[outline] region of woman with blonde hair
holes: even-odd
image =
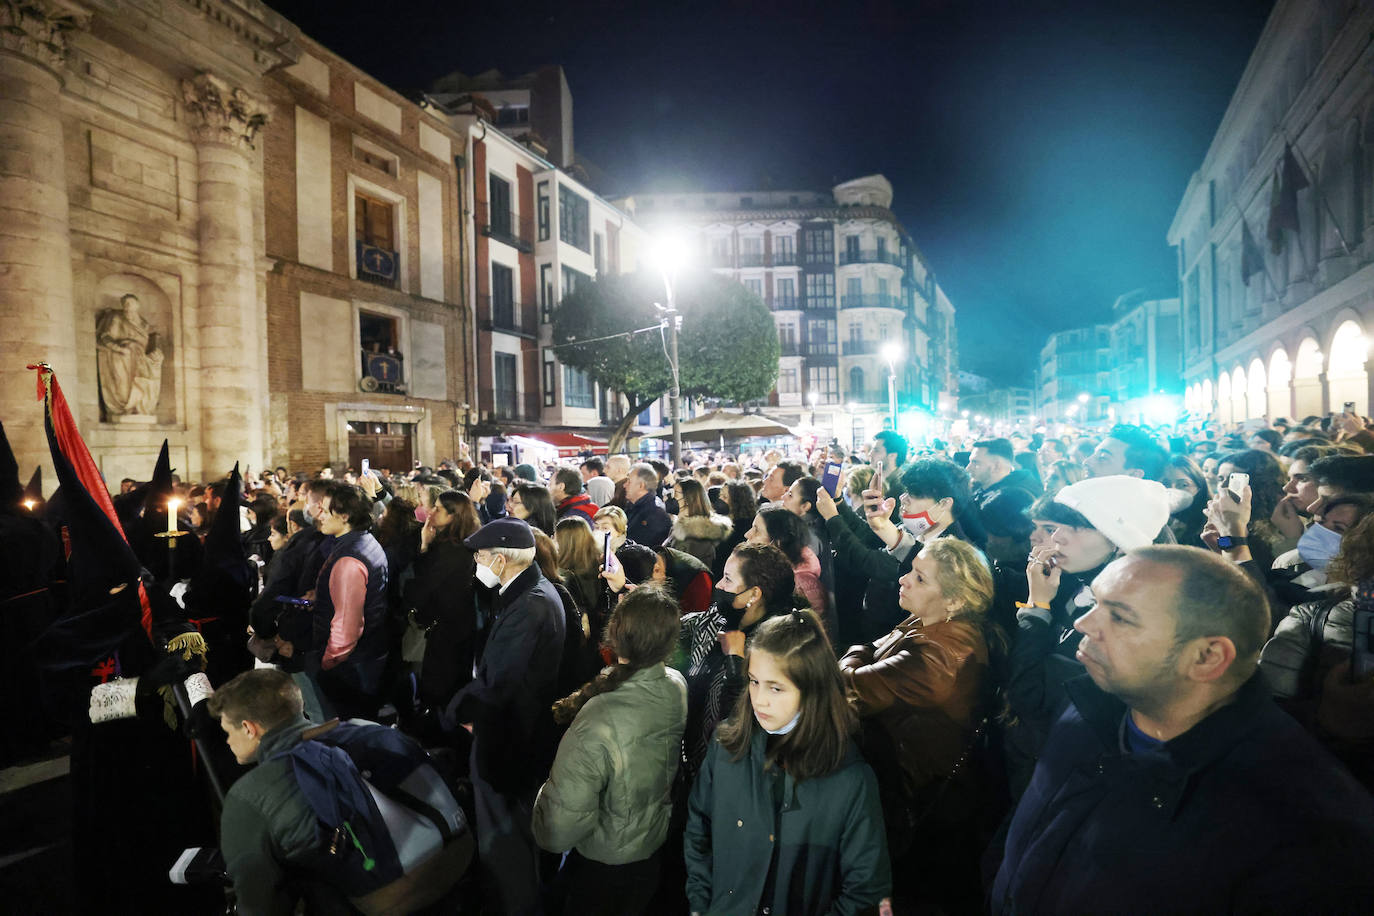
[[[947,537],[927,543],[899,581],[899,606],[909,615],[889,633],[870,644],[852,647],[839,663],[849,700],[865,724],[865,754],[879,774],[897,891],[920,892],[923,902],[934,902],[955,911],[978,903],[978,842],[979,786],[973,778],[976,767],[961,766],[989,709],[989,654],[985,615],[992,603],[995,580],[983,554],[967,542]],[[941,838],[939,864],[932,864],[930,848],[911,851],[911,841],[931,828],[937,817]],[[906,869],[900,864],[910,850],[914,856]]]

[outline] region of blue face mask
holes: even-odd
[[[1310,567],[1323,571],[1341,547],[1342,535],[1314,522],[1299,539],[1297,547],[1301,557]]]
[[[771,735],[785,735],[791,732],[798,724],[801,714],[799,710],[787,724],[776,730],[763,729]],[[762,723],[759,724],[762,728]]]

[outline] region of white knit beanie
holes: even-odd
[[[1105,537],[1121,550],[1128,551],[1151,544],[1169,519],[1170,512],[1166,489],[1158,482],[1130,476],[1116,475],[1104,477],[1089,478],[1065,487],[1055,497],[1055,501],[1065,505],[1081,514]]]

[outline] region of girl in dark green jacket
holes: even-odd
[[[798,611],[764,621],[750,638],[747,656],[748,690],[738,701],[733,716],[719,727],[690,796],[685,842],[688,877],[687,892],[693,914],[731,916],[836,914],[842,916],[873,912],[890,893],[891,877],[876,779],[850,739],[855,725],[829,641],[812,611]]]

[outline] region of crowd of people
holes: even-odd
[[[327,831],[314,795],[339,796],[342,737],[311,757],[318,727],[336,719],[370,721],[404,739],[406,760],[432,760],[469,825],[476,858],[470,873],[398,865],[432,912],[607,914],[805,914],[1019,912],[1336,912],[1368,909],[1374,835],[1374,433],[1364,419],[1347,414],[1235,431],[1209,424],[1155,431],[1121,424],[1102,433],[971,437],[917,447],[887,430],[862,447],[687,453],[679,467],[622,455],[496,467],[464,459],[432,467],[263,471],[197,485],[124,481],[114,502],[128,532],[165,523],[164,497],[182,501],[168,527],[185,535],[139,554],[148,590],[164,590],[207,643],[205,662],[172,653],[215,685],[184,717],[209,716],[241,765],[228,780],[218,841],[240,913],[291,912],[297,899],[360,908],[369,885],[337,881],[340,846],[372,862],[358,814]]]

